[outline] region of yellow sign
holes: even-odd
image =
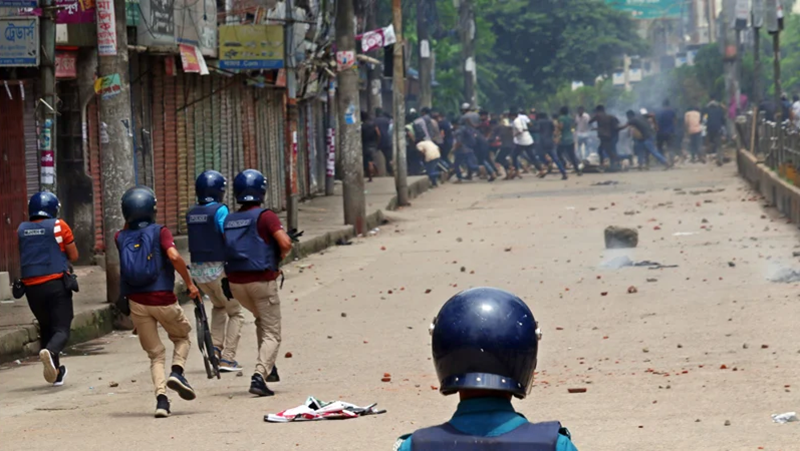
[[[219,67],[223,69],[243,69],[248,70],[279,69],[284,67],[284,30],[282,25],[226,25],[219,27]]]

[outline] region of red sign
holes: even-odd
[[[98,0],[96,4],[97,20],[97,34],[98,54],[101,56],[113,56],[117,54],[117,42],[114,4],[113,0]]]
[[[76,62],[77,64],[77,52],[65,51],[57,51],[55,63],[56,69],[56,79],[73,79],[77,77]]]
[[[183,69],[184,73],[200,73],[201,69],[199,61],[197,56],[196,47],[189,45],[183,44],[179,44],[179,48],[180,52]]]

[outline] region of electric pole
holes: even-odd
[[[382,107],[382,90],[381,69],[377,64],[367,63],[368,89],[368,106],[370,115],[374,117],[376,109]],[[366,0],[365,14],[367,31],[373,31],[378,28],[377,17],[377,4],[378,0]],[[376,49],[367,54],[377,60],[379,50]]]
[[[780,0],[766,0],[765,20],[767,29],[773,37],[773,68],[774,72],[775,120],[777,124],[778,152],[779,158],[783,153],[783,130],[782,123],[784,119],[782,112],[783,111],[781,99],[782,91],[781,79],[780,52],[780,34],[782,26],[783,11]]]
[[[760,52],[760,32],[764,22],[764,0],[754,0],[752,7],[753,11],[752,16],[752,22],[754,37],[754,101],[757,112],[762,99],[763,92],[761,76],[762,76],[762,66]]]
[[[477,107],[476,87],[477,83],[477,78],[474,43],[475,39],[475,27],[474,14],[472,0],[457,0],[459,3],[459,32],[461,36],[464,77],[464,89],[465,99],[473,108]]]
[[[296,82],[294,53],[296,46],[294,42],[294,13],[292,0],[285,1],[284,46],[284,54],[286,78],[286,86],[285,107],[286,111],[285,136],[285,171],[287,222],[288,230],[298,230],[298,199],[299,195],[297,150],[298,142],[297,129],[298,111],[296,95]]]
[[[428,25],[430,4],[428,0],[417,0],[417,27],[419,66],[420,96],[419,107],[426,107],[430,108],[432,105],[432,74],[431,45]]]
[[[709,43],[714,43],[717,41],[716,30],[716,15],[715,0],[705,0],[706,4],[706,9],[708,25],[709,39]]]
[[[55,0],[43,0],[43,12],[40,22],[40,38],[41,42],[40,59],[40,90],[44,104],[37,104],[40,132],[38,145],[40,153],[41,176],[40,181],[41,188],[56,193],[57,189],[56,163],[56,139],[57,129],[56,125],[57,115],[55,65],[56,31],[56,15]]]
[[[393,49],[393,80],[392,78],[394,115],[393,128],[394,138],[393,142],[394,152],[394,171],[398,206],[404,206],[409,205],[408,194],[405,125],[405,68],[403,54],[405,44],[402,35],[402,13],[401,0],[392,0],[393,24],[396,36],[396,42]]]
[[[339,0],[335,19],[338,74],[337,78],[338,98],[338,123],[341,130],[340,137],[340,146],[342,157],[343,200],[345,224],[354,226],[357,235],[365,232],[365,222],[366,210],[364,188],[362,145],[361,141],[358,74],[355,62],[354,11],[353,0]]]
[[[735,102],[733,107],[737,109],[739,99],[737,95],[738,89],[737,71],[738,49],[737,35],[735,27],[736,17],[735,13],[737,0],[724,0],[722,13],[723,19],[722,37],[724,49],[724,74],[726,99],[722,102],[729,101]],[[727,128],[730,132],[734,132],[730,123]]]
[[[98,53],[99,57],[99,75],[102,79],[103,92],[100,102],[100,121],[101,169],[103,196],[103,220],[105,248],[105,265],[108,302],[116,302],[119,296],[119,256],[115,240],[115,232],[122,229],[125,223],[120,206],[121,197],[127,189],[135,185],[133,136],[129,79],[129,60],[125,0],[98,0],[96,4]]]

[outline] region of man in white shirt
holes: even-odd
[[[794,94],[793,101],[791,111],[791,118],[795,128],[800,129],[800,96]]]
[[[575,119],[576,123],[576,146],[577,154],[581,159],[585,159],[590,152],[590,148],[591,128],[589,123],[591,118],[582,106],[578,107],[577,114]]]
[[[539,171],[539,175],[546,173],[543,168],[538,159],[533,151],[534,142],[532,137],[528,128],[528,124],[530,120],[525,114],[512,108],[508,117],[513,119],[512,126],[515,148],[512,157],[513,163],[518,173],[522,170],[519,161],[519,156],[523,154],[527,160]]]

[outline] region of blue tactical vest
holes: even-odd
[[[122,295],[138,293],[147,293],[163,291],[173,291],[175,282],[175,271],[171,262],[161,248],[160,237],[162,226],[158,224],[151,224],[144,228],[136,230],[125,229],[120,231],[116,241],[120,254],[120,289]],[[147,282],[132,283],[134,279]]]
[[[193,208],[187,213],[186,218],[188,229],[189,248],[191,255],[191,263],[221,262],[225,260],[225,244],[223,236],[217,228],[216,215],[217,211],[225,205],[216,203],[211,205],[198,205]]]
[[[22,279],[62,273],[68,271],[68,259],[56,240],[54,230],[56,219],[46,219],[39,222],[24,222],[19,225],[18,232],[21,267],[21,275]]]
[[[230,214],[226,218],[224,225],[224,238],[226,249],[225,269],[226,273],[239,272],[250,272],[270,270],[277,272],[280,260],[280,256],[275,246],[267,244],[258,234],[257,223],[261,213],[267,210],[254,208],[249,210]]]
[[[494,437],[483,437],[464,434],[448,423],[433,427],[419,430],[413,433],[411,445],[413,451],[444,451],[448,450],[461,451],[555,451],[561,426],[559,422],[545,422],[543,423],[526,423],[510,432]]]

